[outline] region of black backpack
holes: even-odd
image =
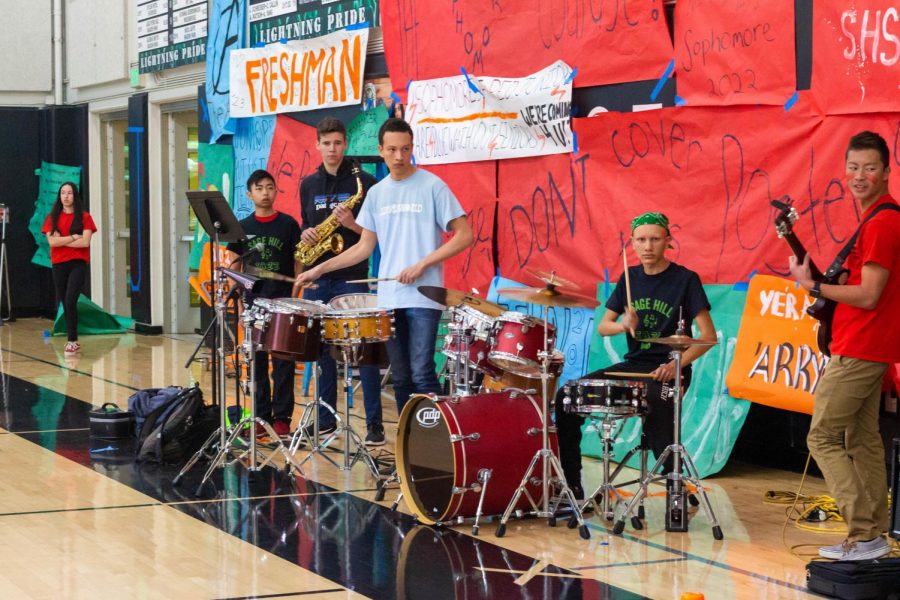
[[[202,392],[198,387],[190,387],[182,390],[165,404],[158,407],[146,417],[138,437],[137,446],[137,460],[167,464],[185,460],[200,447],[216,428],[217,422],[215,410],[204,406]]]
[[[900,600],[900,558],[885,557],[880,559],[856,561],[813,561],[807,565],[807,586],[810,591],[845,600]]]

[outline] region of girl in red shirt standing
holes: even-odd
[[[67,327],[68,341],[65,347],[65,354],[69,355],[77,353],[80,349],[77,330],[77,301],[84,285],[87,267],[90,257],[90,238],[96,227],[89,213],[83,210],[81,199],[75,184],[67,181],[60,188],[55,202],[42,227],[49,244],[53,278],[57,299],[63,303],[64,315]]]

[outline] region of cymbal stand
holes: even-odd
[[[576,519],[581,539],[590,539],[590,533],[582,517],[577,500],[567,482],[560,463],[550,447],[549,438],[550,429],[549,390],[550,366],[552,353],[549,346],[548,335],[549,328],[547,307],[542,305],[542,312],[544,328],[543,350],[537,354],[541,363],[542,411],[542,447],[535,454],[511,500],[507,506],[498,526],[495,535],[502,538],[505,533],[506,525],[523,493],[531,505],[536,516],[548,519],[549,526],[556,526],[556,512],[550,509],[550,488],[551,480],[557,487],[558,496],[566,499]],[[541,476],[542,492],[541,507],[536,503],[527,490],[528,483],[539,461],[541,462]],[[552,478],[551,471],[555,474]]]
[[[470,337],[465,326],[464,315],[453,307],[449,307],[453,317],[450,329],[452,335],[456,340],[457,352],[452,361],[448,360],[447,365],[451,375],[450,380],[450,395],[470,395],[476,392],[472,388],[472,378],[474,374],[469,361]]]
[[[655,481],[663,480],[672,481],[671,489],[667,486],[666,531],[688,531],[688,525],[686,501],[689,496],[684,482],[693,483],[701,500],[701,504],[711,524],[714,539],[723,540],[723,533],[715,515],[694,463],[681,441],[681,411],[683,395],[682,382],[682,355],[687,346],[673,346],[671,355],[675,362],[674,417],[674,428],[673,443],[667,447],[641,482],[641,487],[633,497],[623,513],[616,521],[612,532],[617,535],[623,532],[625,524],[625,518],[646,495],[649,484]],[[671,454],[673,461],[673,471],[667,474],[656,474],[665,464]],[[684,320],[680,319],[676,335],[684,335]],[[682,474],[683,468],[687,471],[687,475]]]
[[[345,412],[343,421],[321,444],[322,451],[342,435],[344,436],[343,465],[338,464],[326,454],[319,452],[326,459],[341,470],[349,471],[357,461],[362,460],[376,480],[380,479],[380,474],[373,458],[366,448],[362,439],[352,427],[350,411],[352,405],[353,387],[351,365],[355,357],[359,355],[360,345],[358,340],[350,343],[340,345],[341,355],[341,362],[344,368],[345,398]],[[351,458],[350,451],[351,443],[356,445],[356,451]],[[313,455],[312,451],[300,464],[304,464]]]

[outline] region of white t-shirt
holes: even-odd
[[[447,185],[439,177],[418,168],[412,175],[398,182],[388,176],[372,187],[367,194],[357,219],[358,224],[376,234],[381,253],[378,277],[383,278],[395,277],[404,269],[415,264],[441,246],[450,221],[465,214],[459,202]],[[378,306],[387,309],[420,307],[439,309],[444,308],[418,292],[417,288],[422,285],[443,286],[443,265],[439,264],[427,269],[419,279],[410,285],[397,282],[378,282]]]

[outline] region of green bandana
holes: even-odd
[[[647,212],[636,217],[632,220],[631,225],[632,234],[638,226],[650,224],[651,225],[657,225],[663,227],[669,235],[669,220],[663,213],[653,212]]]

